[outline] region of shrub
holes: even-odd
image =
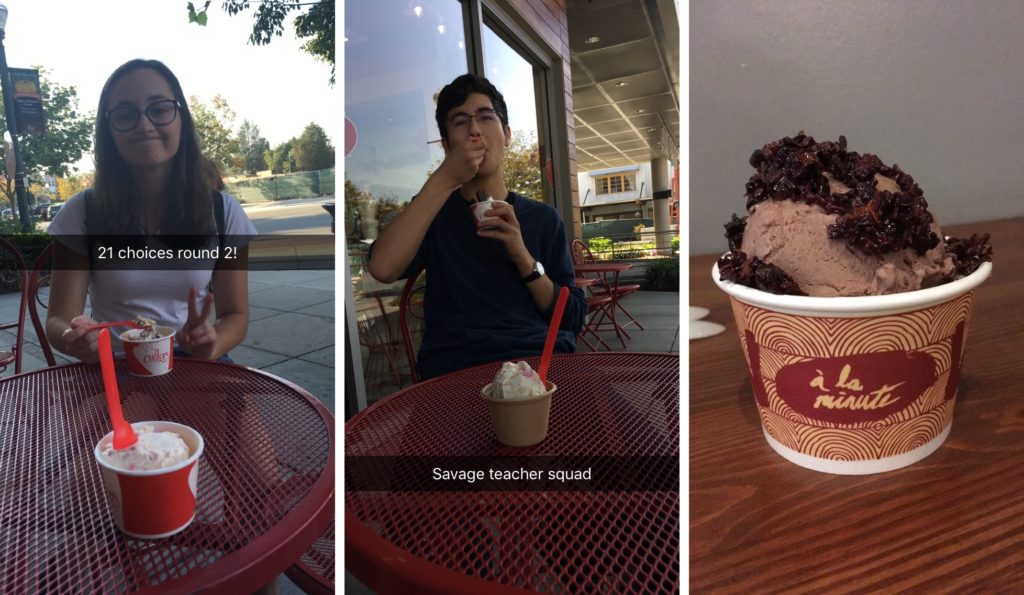
[[[674,291],[678,292],[680,287],[679,274],[680,265],[678,258],[662,258],[650,261],[647,265],[643,286],[643,290],[654,291]]]
[[[603,259],[607,259],[611,258],[612,246],[612,240],[604,237],[596,237],[588,239],[587,243],[589,248],[595,258]]]
[[[671,245],[672,253],[677,254],[679,253],[680,245],[680,240],[679,236],[672,237]]]

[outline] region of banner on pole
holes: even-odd
[[[38,70],[32,69],[10,68],[9,72],[14,93],[13,101],[18,134],[45,134],[46,126]]]

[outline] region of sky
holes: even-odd
[[[272,147],[297,135],[312,121],[323,127],[337,148],[342,143],[338,122],[341,109],[341,94],[329,85],[330,65],[319,61],[301,50],[302,42],[293,37],[293,16],[286,21],[284,34],[265,46],[254,46],[247,41],[253,24],[254,8],[230,17],[222,8],[222,0],[213,0],[208,10],[209,19],[206,28],[188,22],[187,0],[3,0],[9,12],[4,43],[9,68],[46,67],[51,81],[78,88],[80,112],[95,113],[102,86],[114,68],[133,58],[157,59],[168,65],[178,78],[186,96],[196,96],[207,106],[218,92],[236,114],[235,130],[245,118],[255,123]],[[91,153],[77,164],[81,171],[92,170]],[[193,0],[200,9],[205,0]],[[336,76],[342,76],[340,65]]]

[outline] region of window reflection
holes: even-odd
[[[544,200],[549,196],[548,183],[544,178],[541,160],[543,140],[538,132],[537,105],[537,93],[534,82],[535,72],[533,66],[502,39],[492,28],[485,26],[482,35],[485,75],[502,94],[508,107],[510,127],[512,131],[512,144],[506,151],[504,166],[506,186],[511,190],[533,199]]]
[[[345,158],[345,225],[351,279],[367,397],[371,402],[409,383],[409,370],[396,317],[403,282],[382,286],[366,270],[368,247],[384,226],[400,212],[425,181],[430,171],[444,160],[436,125],[434,96],[444,84],[467,71],[461,3],[457,0],[434,0],[396,1],[350,0],[345,3],[345,116],[357,134],[355,145]]]

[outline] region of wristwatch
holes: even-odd
[[[539,261],[535,261],[533,267],[532,273],[520,279],[525,285],[539,278],[545,274],[545,271],[543,266]]]

